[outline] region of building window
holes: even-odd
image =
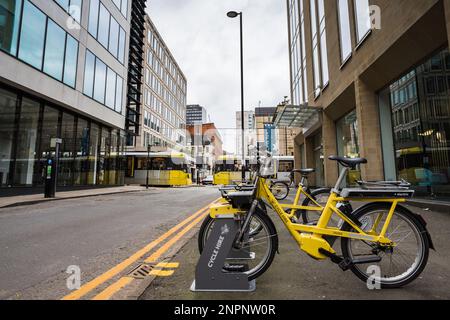
[[[349,59],[352,53],[352,45],[351,38],[349,9],[348,0],[338,0],[338,8],[339,22],[340,40],[341,58],[341,62],[344,63]]]
[[[113,2],[115,5],[119,10],[125,18],[127,18],[128,4],[128,0],[113,0]]]
[[[40,104],[36,101],[24,98],[22,101],[17,142],[16,160],[14,176],[14,185],[32,185],[33,181],[33,175],[35,160],[35,155],[37,154],[38,126],[40,110]]]
[[[83,93],[100,103],[106,105],[107,107],[120,113],[122,112],[123,88],[123,79],[118,75],[102,61],[94,55],[88,50],[86,50],[86,60],[84,76],[84,82]]]
[[[325,11],[324,4],[324,0],[310,0],[312,38],[313,56],[314,85],[314,95],[317,97],[329,81],[328,58],[327,53]]]
[[[6,4],[3,0],[0,4],[0,48],[8,52],[24,62],[73,88],[75,87],[78,52],[78,42],[63,29],[30,2],[26,1],[16,1],[14,6]],[[10,10],[20,8],[23,2],[23,18],[21,22],[20,41],[17,49],[17,35],[20,22],[18,12],[13,15],[8,13],[7,23],[3,23],[2,14],[7,5]]]
[[[288,2],[289,6],[290,43],[291,65],[291,75],[293,80],[292,93],[292,100],[293,104],[299,105],[308,101],[307,76],[305,41],[305,24],[303,0],[291,0]],[[184,84],[182,88],[185,88]]]
[[[28,1],[24,2],[23,19],[24,23],[22,23],[20,43],[19,54],[19,58],[25,62],[40,70],[42,69],[42,64],[45,38],[46,18],[45,14],[43,13],[36,7]]]
[[[22,1],[10,0],[0,1],[0,49],[5,51],[15,56],[17,53],[17,44],[19,31],[20,21],[20,16],[22,4]]]
[[[61,81],[63,76],[64,48],[65,47],[60,45],[65,42],[66,35],[65,31],[49,19],[47,27],[47,32],[45,44],[45,53],[43,71],[56,79]]]
[[[391,118],[391,130],[382,130],[383,154],[390,170],[385,172],[387,179],[405,179],[413,185],[418,194],[443,196],[450,197],[450,124],[450,88],[444,88],[441,92],[433,86],[429,86],[429,80],[449,76],[450,72],[443,69],[429,73],[430,65],[443,65],[450,55],[448,49],[436,54],[424,63],[394,82],[380,94],[380,119],[382,124]],[[406,95],[400,92],[411,92]],[[391,168],[391,162],[395,167]],[[396,96],[403,97],[395,99]]]
[[[117,59],[123,64],[125,55],[125,47],[126,37],[125,32],[116,20],[99,0],[91,0],[89,10],[89,17],[88,32],[105,48]]]
[[[13,149],[14,139],[14,132],[16,113],[17,96],[14,94],[0,89],[0,186],[7,186],[12,184],[10,169],[13,161],[11,155]]]
[[[73,19],[79,23],[81,22],[82,2],[82,0],[55,0],[55,2],[59,4]]]
[[[336,131],[338,152],[339,156],[344,156],[350,158],[358,158],[360,155],[359,151],[358,134],[358,124],[356,110],[354,110],[347,115],[341,119],[336,123]],[[357,181],[361,179],[360,172],[359,170],[352,170],[348,172],[347,181],[347,185],[355,185]]]
[[[106,76],[107,68],[106,64],[101,61],[101,60],[97,58],[96,61],[95,67],[94,86],[94,93],[93,98],[104,105],[105,102]]]
[[[358,43],[365,39],[367,35],[371,30],[370,7],[369,0],[354,0],[355,13],[356,25],[356,30]]]
[[[78,52],[79,46],[77,41],[71,36],[67,33],[66,42],[66,47],[65,58],[64,71],[63,82],[72,87],[75,87],[76,81],[76,76],[78,60]]]

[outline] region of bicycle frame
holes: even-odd
[[[315,211],[321,212],[324,208],[311,196],[307,189],[304,188],[304,184],[302,183],[301,182],[297,191],[293,204],[280,204],[280,205],[283,210],[290,209],[291,209],[291,213],[287,214],[290,219],[293,218],[298,210],[302,210]],[[303,195],[308,198],[316,205],[315,207],[303,206],[299,205],[300,200],[302,195]]]
[[[313,210],[322,211],[320,218],[316,226],[311,226],[292,222],[292,216],[284,211],[284,206],[279,203],[271,192],[266,183],[266,179],[259,177],[257,183],[257,191],[256,195],[257,199],[263,199],[267,201],[278,215],[283,222],[285,226],[303,251],[304,251],[314,258],[321,260],[329,257],[321,253],[321,249],[334,254],[336,253],[323,237],[326,236],[356,239],[393,247],[396,245],[385,236],[391,221],[398,203],[406,202],[406,200],[397,198],[393,199],[388,198],[372,199],[361,199],[359,198],[351,199],[340,197],[338,189],[346,175],[347,170],[343,170],[335,188],[332,191],[326,205],[323,209],[313,208],[309,208],[306,210]],[[380,234],[377,234],[376,230],[381,222],[383,214],[379,214],[371,230],[367,232],[364,231],[335,206],[342,201],[375,202],[393,203]],[[334,227],[329,227],[330,221],[334,213],[351,226],[357,232],[347,232]]]

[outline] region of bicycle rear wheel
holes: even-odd
[[[272,193],[278,201],[281,201],[287,198],[289,194],[290,190],[288,184],[284,182],[280,181],[278,181],[271,184],[270,189]]]
[[[395,212],[387,232],[386,237],[393,241],[396,245],[392,248],[384,247],[378,244],[360,240],[344,238],[341,241],[343,257],[351,260],[363,256],[370,256],[377,255],[382,259],[379,263],[361,264],[352,266],[351,270],[357,277],[366,282],[369,280],[373,284],[379,284],[381,288],[398,288],[406,285],[418,277],[424,269],[427,263],[430,245],[425,228],[417,219],[414,215],[402,207],[398,207]],[[379,235],[392,205],[380,203],[366,208],[361,211],[354,217],[362,223],[362,228],[366,233],[372,230]],[[352,231],[352,229],[347,223],[342,229],[346,231]],[[373,266],[379,271],[379,275],[375,275]],[[380,218],[378,226],[375,225],[378,219]]]
[[[246,257],[240,258],[227,258],[227,264],[247,264],[249,269],[246,273],[250,281],[259,277],[269,268],[273,261],[275,254],[278,250],[278,236],[274,225],[269,216],[260,209],[258,207],[251,219],[249,229],[244,236],[244,241],[242,244],[243,249],[250,252],[251,258]],[[207,216],[202,225],[199,232],[198,241],[199,252],[202,253],[214,224],[215,220],[208,216]],[[235,257],[236,250],[232,248],[231,256]]]

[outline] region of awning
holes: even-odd
[[[311,107],[307,105],[293,106],[295,105],[280,105],[277,107],[277,111],[274,117],[274,125],[277,127],[300,128],[304,127],[308,120],[313,116],[322,111],[319,107]]]

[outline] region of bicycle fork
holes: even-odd
[[[245,234],[246,234],[247,230],[250,226],[250,222],[253,215],[254,214],[259,203],[257,199],[254,199],[252,203],[251,207],[246,216],[234,243],[234,247],[237,249],[241,249]]]

